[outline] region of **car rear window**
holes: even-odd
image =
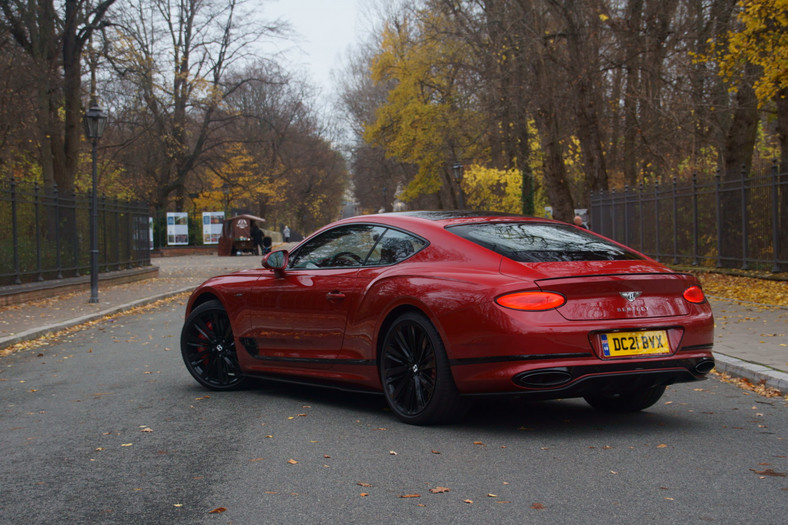
[[[634,260],[644,258],[634,252],[573,226],[557,223],[529,222],[503,222],[499,223],[478,223],[449,226],[447,230],[461,237],[518,262],[596,261],[605,260]]]

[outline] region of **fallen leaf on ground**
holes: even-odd
[[[439,487],[441,486],[430,489],[429,489],[431,493],[435,494],[442,493],[446,493],[450,491],[450,489],[446,487]]]
[[[401,497],[399,498],[419,498],[422,496],[419,494],[404,494],[399,496]]]
[[[227,511],[227,508],[223,507],[218,507],[210,511],[209,512],[209,513],[214,514],[218,514]]]
[[[762,471],[758,471],[754,469],[750,469],[750,470],[759,475],[766,476],[781,477],[785,477],[786,475],[785,473],[777,472],[772,469],[766,469]]]

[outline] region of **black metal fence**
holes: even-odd
[[[90,194],[62,193],[55,188],[46,189],[36,184],[20,183],[12,179],[0,179],[0,286],[86,275],[90,273]],[[105,198],[100,196],[98,202],[99,273],[150,265],[149,217],[148,208],[144,203]]]
[[[590,218],[592,230],[630,246],[662,262],[673,264],[725,267],[780,272],[788,271],[788,228],[785,228],[788,211],[788,173],[779,173],[776,161],[770,171],[754,176],[742,170],[740,177],[733,180],[723,180],[719,173],[702,181],[695,175],[690,182],[678,183],[675,177],[669,185],[656,183],[649,187],[641,185],[636,189],[625,188],[623,192],[614,190],[591,194]]]

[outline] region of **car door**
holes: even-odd
[[[369,278],[359,277],[359,270],[385,228],[372,225],[348,225],[326,231],[305,243],[292,255],[288,268],[278,276],[271,275],[262,278],[250,293],[248,300],[248,330],[244,336],[253,350],[255,361],[249,366],[262,370],[293,368],[323,368],[331,365],[341,349],[348,315],[359,302]]]

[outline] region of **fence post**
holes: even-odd
[[[771,173],[772,177],[772,217],[773,251],[774,256],[772,272],[776,273],[780,271],[779,260],[780,252],[779,220],[780,216],[779,209],[779,200],[778,195],[779,191],[778,182],[778,163],[777,159],[773,159]],[[788,210],[783,210],[783,213],[788,213]],[[785,191],[788,191],[787,187]]]
[[[677,208],[677,179],[675,175],[673,178],[672,205],[673,207],[672,211],[673,215],[673,264],[678,264],[679,261],[678,256],[678,234],[677,215],[678,217]]]
[[[73,214],[73,239],[72,241],[73,249],[74,276],[80,276],[79,265],[79,242],[78,213],[77,198],[76,191],[72,190],[71,194],[72,198]],[[90,190],[88,193],[90,199]]]
[[[618,238],[617,237],[616,226],[616,194],[615,189],[612,189],[610,195],[611,202],[610,211],[610,237],[614,239]]]
[[[126,254],[126,262],[125,267],[129,269],[133,268],[133,221],[131,207],[128,203],[123,206],[126,208],[126,221],[125,219],[127,233],[126,240],[127,253]]]
[[[638,200],[639,208],[638,216],[639,228],[639,239],[640,251],[643,252],[645,248],[644,243],[644,217],[643,200],[644,184],[642,179],[639,186]]]
[[[106,223],[107,219],[106,194],[103,192],[98,203],[100,213],[101,211],[102,237],[103,242],[101,248],[101,254],[103,255],[104,269],[105,273],[110,271],[108,255],[107,227]]]
[[[656,260],[660,261],[660,237],[659,216],[660,203],[659,198],[659,180],[655,178],[654,187],[655,213],[654,221],[655,227],[655,240],[656,244],[655,249]]]
[[[747,183],[746,179],[747,175],[746,165],[742,164],[741,171],[741,209],[742,243],[742,263],[741,270],[748,270],[749,268],[747,261],[747,254],[748,238],[747,225],[748,221],[747,212],[747,190],[746,185]]]
[[[41,252],[41,240],[40,217],[40,195],[38,182],[34,182],[34,205],[35,225],[36,247],[36,262],[38,274],[37,280],[43,282]]]
[[[693,206],[693,257],[692,266],[698,266],[699,263],[698,258],[698,205],[697,182],[697,173],[693,173],[692,178]]]
[[[15,284],[21,284],[20,272],[19,253],[18,225],[17,220],[16,182],[15,178],[11,177],[10,179],[11,201],[12,225],[12,234],[13,256],[15,279]]]
[[[56,250],[57,279],[63,279],[62,272],[61,243],[60,240],[60,210],[59,191],[56,184],[53,187],[53,192],[55,211],[55,228]]]
[[[717,168],[715,175],[715,189],[716,211],[717,249],[717,260],[716,267],[719,268],[723,267],[721,258],[722,248],[722,235],[721,212],[721,173],[720,168]]]
[[[120,230],[119,217],[119,200],[116,196],[113,200],[114,202],[113,212],[114,220],[114,231],[116,232],[115,239],[115,270],[121,270],[121,249],[120,251],[121,243],[121,239],[119,234]]]
[[[629,245],[629,223],[628,204],[628,200],[629,190],[628,185],[625,185],[624,194],[624,206],[623,217],[624,233],[623,231],[624,239],[623,244]]]

